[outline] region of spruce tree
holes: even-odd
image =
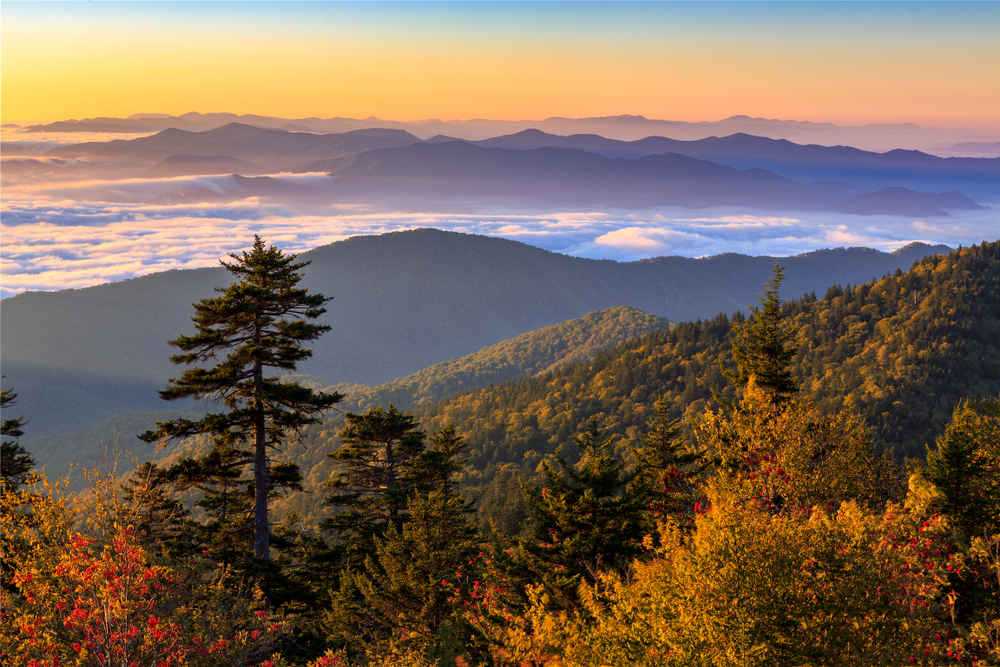
[[[943,435],[939,436],[934,449],[928,448],[926,477],[943,493],[938,508],[948,515],[954,526],[968,539],[990,535],[1000,531],[1000,399],[976,401],[965,401],[955,408],[952,419]]]
[[[206,362],[226,352],[226,358],[211,368],[196,367],[186,370],[180,378],[170,378],[168,387],[159,393],[164,400],[209,398],[224,405],[228,412],[210,414],[198,421],[179,419],[157,424],[157,429],[140,435],[145,442],[180,439],[206,433],[214,440],[215,452],[199,462],[223,470],[238,470],[250,463],[253,468],[253,555],[266,561],[270,556],[270,532],[268,499],[273,486],[270,452],[277,451],[291,434],[298,434],[304,426],[320,422],[321,413],[341,400],[341,394],[317,392],[266,373],[291,371],[313,351],[303,346],[331,328],[311,322],[327,311],[322,306],[331,299],[299,287],[300,271],[309,262],[295,263],[296,255],[287,255],[256,237],[251,251],[230,255],[234,262],[219,261],[238,281],[226,288],[215,288],[221,296],[199,300],[192,318],[198,332],[193,336],[181,335],[169,342],[184,352],[170,358],[176,365]]]
[[[689,451],[685,448],[679,419],[670,419],[668,405],[662,395],[654,405],[655,412],[649,422],[649,429],[640,435],[640,446],[633,449],[637,465],[637,476],[633,483],[632,492],[648,501],[650,510],[657,519],[676,518],[679,514],[692,512],[697,495],[696,481],[708,465],[704,452]]]
[[[19,443],[16,439],[23,435],[23,427],[26,419],[22,415],[15,418],[5,418],[0,425],[0,436],[15,438],[15,440],[2,440],[0,444],[0,474],[2,474],[2,490],[15,492],[23,485],[31,482],[32,478],[31,472],[37,462]],[[17,394],[11,388],[0,391],[0,409],[8,409],[14,405]]]
[[[776,262],[773,276],[766,286],[760,308],[750,305],[751,317],[733,329],[732,354],[737,366],[735,373],[722,365],[722,372],[738,387],[746,387],[752,377],[757,388],[768,395],[773,404],[783,403],[799,391],[798,381],[791,369],[791,363],[798,351],[798,344],[794,342],[798,334],[797,329],[784,327],[779,289],[784,276],[783,270]]]
[[[415,490],[418,480],[415,473],[424,451],[425,436],[412,416],[404,414],[390,404],[389,409],[373,408],[362,414],[346,413],[347,424],[341,433],[342,448],[327,455],[337,463],[340,471],[326,486],[332,491],[325,499],[325,504],[336,506],[340,511],[322,524],[323,529],[333,532],[348,551],[361,555],[373,553],[374,537],[384,534],[391,523],[398,528],[402,522],[408,499]]]
[[[560,455],[556,458],[561,470],[544,462],[545,486],[541,488],[522,485],[533,521],[530,536],[520,543],[529,560],[528,566],[542,583],[568,607],[578,604],[576,591],[581,583],[596,584],[600,570],[607,569],[623,571],[641,551],[641,542],[647,528],[643,500],[625,489],[635,476],[625,471],[625,464],[613,455],[615,436],[605,434],[595,416],[588,423],[587,431],[574,439],[582,454],[581,466],[573,466]]]

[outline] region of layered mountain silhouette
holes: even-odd
[[[838,181],[872,187],[905,187],[913,189],[957,189],[969,194],[997,194],[1000,189],[1000,159],[943,158],[918,151],[897,149],[882,153],[861,150],[848,146],[805,145],[741,133],[692,141],[684,141],[655,136],[629,142],[609,139],[596,135],[557,136],[536,130],[526,130],[518,133],[475,142],[479,146],[523,150],[548,146],[579,149],[609,157],[633,158],[664,152],[678,153],[740,169],[763,168],[797,181]]]
[[[395,201],[450,201],[462,198],[524,202],[544,206],[605,206],[623,208],[642,208],[668,205],[690,207],[737,206],[771,210],[825,211],[860,214],[890,213],[899,215],[946,216],[946,209],[980,209],[977,203],[957,191],[945,193],[920,193],[897,187],[889,193],[861,193],[861,189],[837,183],[799,183],[762,169],[737,169],[675,153],[648,155],[634,159],[609,158],[579,149],[550,147],[519,150],[480,147],[461,141],[439,143],[421,143],[400,147],[368,151],[347,157],[307,164],[298,169],[304,172],[326,171],[337,178],[331,187],[338,199],[365,201],[377,196],[390,197]]]
[[[992,142],[998,139],[995,132],[979,130],[930,128],[908,123],[841,126],[832,123],[758,118],[738,115],[717,121],[692,122],[650,119],[637,115],[578,118],[553,117],[542,120],[501,121],[488,119],[454,120],[431,119],[403,122],[374,118],[356,119],[335,117],[324,119],[315,117],[296,119],[226,113],[191,113],[175,116],[164,114],[138,114],[125,118],[97,118],[65,121],[31,126],[26,129],[37,132],[155,132],[170,128],[205,131],[234,121],[264,128],[327,133],[339,133],[371,128],[387,128],[405,130],[425,139],[441,134],[471,140],[479,140],[529,129],[535,129],[558,135],[591,134],[627,141],[662,135],[682,140],[693,140],[738,133],[833,146],[849,145],[880,151],[901,147],[925,150],[934,146],[968,142]]]
[[[380,202],[400,206],[449,206],[456,203],[501,204],[518,207],[602,207],[617,208],[733,206],[785,211],[819,211],[856,214],[888,214],[923,217],[947,215],[948,210],[973,210],[981,207],[967,194],[1000,197],[1000,159],[970,158],[940,158],[915,151],[868,152],[848,147],[809,146],[743,134],[687,142],[655,136],[628,143],[595,135],[556,136],[533,129],[474,143],[439,135],[424,141],[401,129],[372,128],[325,135],[259,127],[235,122],[200,132],[172,128],[143,138],[58,146],[45,157],[77,161],[66,169],[98,170],[101,165],[116,165],[128,175],[141,165],[144,177],[223,174],[250,176],[282,172],[326,172],[337,178],[331,183],[313,183],[310,193],[291,187],[291,194],[352,203]],[[249,181],[226,194],[191,187],[177,195],[183,198],[282,196],[284,189],[274,182]],[[19,171],[53,169],[48,165],[23,163]]]
[[[353,238],[301,254],[308,262],[302,285],[334,298],[323,321],[333,329],[317,341],[314,356],[298,369],[329,383],[350,382],[375,386],[537,329],[615,306],[629,306],[677,322],[744,309],[756,300],[774,268],[775,258],[729,254],[700,259],[669,257],[626,263],[570,257],[504,239],[424,229]],[[214,295],[213,287],[229,284],[231,275],[221,268],[165,272],[77,290],[25,293],[3,301],[0,359],[7,381],[19,391],[18,409],[31,419],[30,437],[77,430],[123,412],[193,407],[162,403],[156,392],[181,371],[168,360],[175,351],[166,342],[181,333],[192,333],[192,302]],[[914,244],[890,254],[863,248],[818,251],[779,260],[788,270],[782,293],[789,298],[813,291],[824,292],[830,285],[863,282],[946,248]]]
[[[250,161],[277,170],[306,162],[336,157],[370,149],[400,146],[419,141],[415,136],[401,130],[367,129],[332,135],[322,135],[274,129],[266,129],[239,123],[231,123],[206,131],[190,131],[171,128],[150,136],[135,139],[75,144],[55,148],[48,154],[60,157],[84,157],[142,164],[152,164],[179,155],[210,157],[222,156]]]

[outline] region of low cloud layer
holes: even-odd
[[[663,209],[648,211],[556,212],[542,215],[512,214],[373,211],[362,207],[315,206],[311,208],[253,198],[232,202],[175,205],[129,201],[113,203],[60,198],[57,193],[26,190],[6,192],[0,211],[3,238],[0,274],[2,296],[7,297],[28,290],[76,288],[167,270],[212,266],[228,253],[245,249],[255,233],[289,252],[300,252],[352,236],[426,227],[504,237],[570,255],[628,261],[664,255],[703,256],[726,252],[786,256],[825,247],[864,246],[890,251],[915,240],[958,246],[997,238],[997,209],[928,222],[892,216],[852,216],[825,214],[774,216],[723,209]]]

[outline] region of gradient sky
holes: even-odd
[[[1000,2],[802,3],[475,3],[167,2],[27,3],[4,0],[0,9],[0,115],[3,121],[42,121],[139,113],[232,112],[291,117],[377,117],[396,120],[476,118],[514,119],[635,114],[671,120],[715,120],[737,114],[843,123],[892,122],[973,126],[1000,125]]]

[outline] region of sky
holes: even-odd
[[[853,124],[888,122],[1000,130],[1000,2],[699,2],[504,2],[220,2],[4,2],[0,11],[0,121],[36,122],[142,113],[228,112],[296,118],[473,119],[515,120],[631,114],[666,120],[707,121],[736,115]],[[568,254],[626,261],[667,254],[700,256],[730,251],[784,256],[826,247],[862,245],[890,251],[915,240],[956,245],[996,239],[999,226],[994,210],[932,220],[885,216],[775,215],[743,210],[549,211],[410,211],[311,209],[252,198],[226,204],[168,203],[170,191],[187,185],[227,190],[227,177],[66,183],[22,182],[5,176],[2,200],[0,297],[36,289],[76,288],[169,269],[212,265],[228,252],[244,249],[255,232],[293,253],[351,236],[425,226],[502,236]]]
[[[3,0],[0,48],[3,93],[0,108],[3,121],[46,121],[139,113],[233,112],[290,117],[376,117],[393,120],[494,118],[510,120],[636,114],[659,119],[702,121],[737,115],[843,123],[898,122],[976,126],[1000,121],[1000,2],[913,2],[703,2],[699,3],[617,2],[402,2],[225,2],[217,3],[157,2],[17,2]]]

